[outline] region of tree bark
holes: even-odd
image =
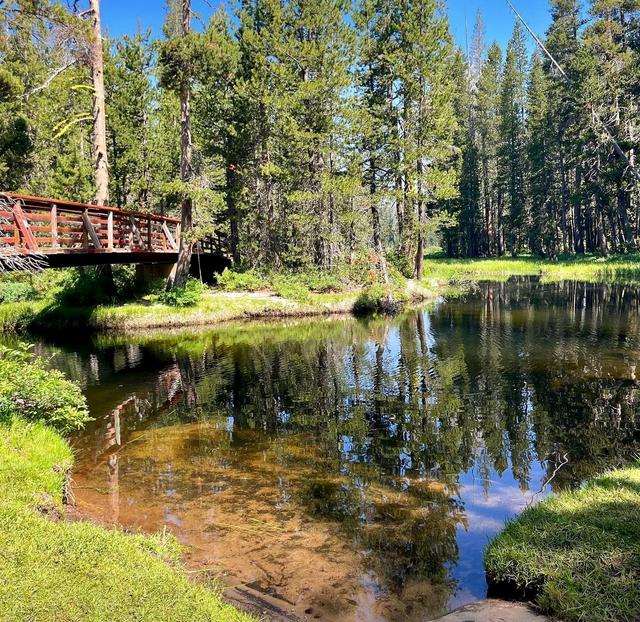
[[[101,27],[100,4],[99,0],[90,0],[90,8],[92,20],[91,65],[94,94],[93,95],[93,148],[95,187],[95,200],[98,205],[104,205],[108,203],[109,197],[109,180],[107,150],[104,75],[103,50]]]
[[[380,215],[376,196],[377,192],[376,174],[377,168],[376,161],[372,158],[369,163],[370,169],[370,193],[372,225],[374,249],[377,259],[380,272],[384,283],[388,285],[389,279],[382,241]]]
[[[423,274],[424,252],[424,234],[423,229],[425,224],[426,212],[425,200],[422,194],[422,186],[423,164],[419,156],[416,167],[418,191],[417,210],[417,246],[415,258],[415,278],[420,280]]]
[[[193,154],[191,124],[191,68],[186,60],[187,65],[182,68],[180,91],[181,123],[181,181],[186,184],[192,180],[192,160]],[[184,285],[188,279],[194,244],[191,235],[193,228],[193,202],[186,188],[181,207],[181,227],[178,259],[173,277],[169,281],[169,288],[179,287]],[[182,0],[181,4],[182,14],[182,36],[186,37],[190,34],[191,18],[191,0]]]
[[[109,201],[109,182],[108,155],[106,132],[106,109],[105,96],[103,46],[101,28],[100,0],[90,0],[90,12],[92,23],[91,58],[91,70],[93,86],[93,120],[92,149],[94,169],[94,202],[98,205],[106,205]],[[103,289],[109,296],[115,296],[116,291],[111,264],[105,264],[95,269]]]

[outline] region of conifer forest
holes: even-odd
[[[118,208],[176,215],[188,200],[196,234],[220,227],[227,234],[234,259],[241,265],[289,269],[336,266],[362,254],[381,265],[390,262],[408,276],[422,276],[425,249],[439,243],[449,256],[478,257],[530,254],[551,258],[572,254],[633,252],[640,243],[640,0],[551,0],[552,22],[546,33],[538,33],[557,66],[517,20],[506,50],[486,38],[480,13],[463,49],[453,41],[444,1],[428,0],[241,0],[207,19],[193,11],[188,0],[169,0],[163,32],[155,38],[142,25],[136,35],[112,38],[104,31],[100,50],[82,4],[19,0],[0,3],[0,190],[84,201],[96,200],[97,161],[106,147],[108,173],[100,200]],[[106,145],[96,152],[95,61],[98,51],[103,54]]]

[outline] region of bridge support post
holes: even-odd
[[[147,289],[152,285],[154,281],[167,280],[175,264],[167,263],[165,264],[136,264],[136,286],[139,290],[143,291]]]

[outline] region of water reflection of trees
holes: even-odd
[[[120,388],[115,367],[126,352],[131,359],[131,344],[104,349],[89,370],[95,377],[106,366],[106,380],[88,392],[94,407],[108,392],[104,422],[96,425],[96,435],[113,443],[114,413],[119,410],[118,435],[125,439],[132,429],[218,416],[232,416],[231,430],[255,430],[273,440],[273,458],[280,467],[306,476],[290,478],[285,495],[311,516],[335,522],[368,556],[368,564],[386,588],[400,591],[420,579],[446,583],[450,564],[457,560],[456,529],[465,519],[458,486],[460,475],[475,467],[488,490],[493,472],[511,471],[523,489],[540,484],[530,481],[533,462],[544,462],[550,475],[560,456],[568,455],[569,463],[554,480],[554,485],[573,484],[607,462],[618,462],[631,453],[640,439],[637,417],[639,401],[636,367],[640,354],[640,299],[637,291],[619,286],[518,282],[506,284],[484,284],[470,297],[440,306],[432,313],[410,313],[396,320],[299,324],[285,327],[216,331],[189,341],[166,338],[144,344],[129,369],[140,377]],[[229,435],[229,460],[239,438]],[[306,442],[311,450],[298,450]]]

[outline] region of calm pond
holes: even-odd
[[[84,386],[95,423],[76,440],[75,494],[80,511],[93,519],[135,530],[158,531],[165,526],[190,547],[189,565],[222,573],[225,585],[247,585],[287,601],[301,617],[329,621],[424,621],[487,594],[481,554],[488,540],[508,519],[552,489],[576,485],[604,467],[632,458],[640,448],[640,384],[640,291],[620,285],[546,284],[521,279],[504,284],[484,283],[466,297],[390,319],[311,319],[235,325],[202,332],[94,338],[90,343],[38,342],[40,353],[58,352],[52,362]]]

